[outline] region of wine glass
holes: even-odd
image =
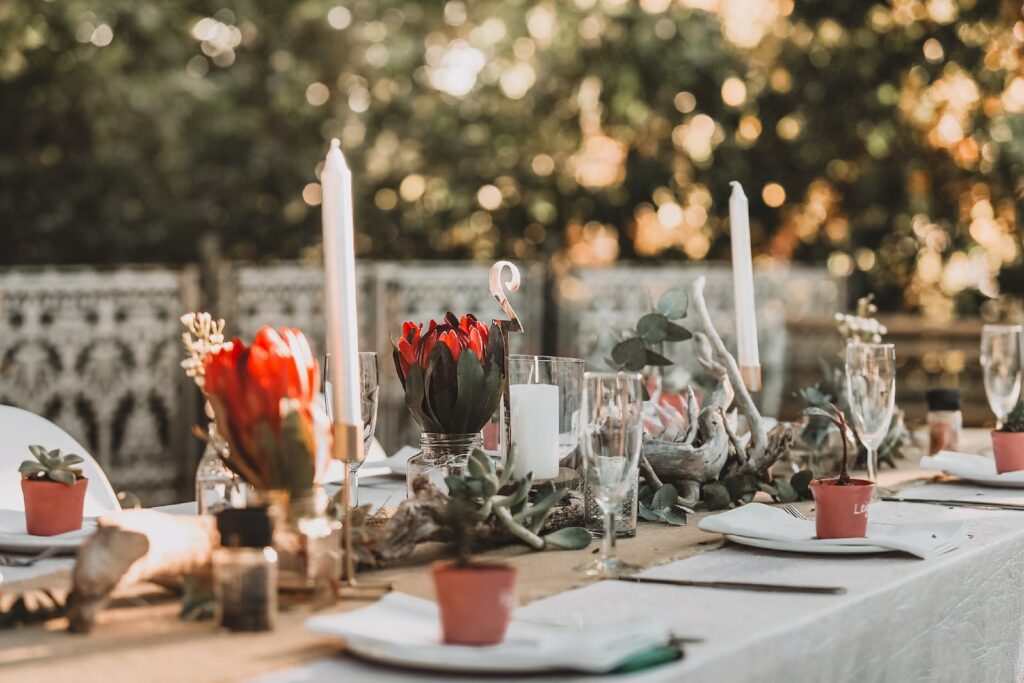
[[[615,513],[637,482],[639,458],[642,440],[643,379],[639,373],[609,373],[587,372],[584,376],[582,433],[581,438],[587,484],[591,489],[596,502],[604,514],[604,525],[602,558],[577,568],[591,576],[613,577],[638,571],[639,567],[624,563],[615,556]]]
[[[379,386],[377,353],[373,352],[359,352],[359,359],[361,411],[363,426],[363,437],[364,455],[368,454],[374,438],[378,410]],[[350,507],[358,507],[358,471],[363,461],[347,463],[347,473],[351,478],[351,490]],[[328,416],[334,420],[330,379],[330,354],[326,354],[324,365],[324,392]]]
[[[846,350],[846,374],[847,396],[854,427],[862,444],[868,450],[867,467],[867,479],[877,483],[877,466],[878,450],[888,433],[895,406],[895,380],[896,370],[894,346],[890,344],[850,343]]]
[[[997,428],[1002,427],[1006,417],[1016,404],[1021,393],[1022,374],[1021,339],[1022,327],[1018,325],[984,325],[981,337],[981,363],[983,370],[984,386],[989,403],[997,419]]]

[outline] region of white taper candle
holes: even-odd
[[[761,389],[761,378],[758,347],[749,220],[748,201],[739,182],[733,181],[729,203],[730,213],[732,261],[736,315],[737,361],[747,388],[753,392]]]
[[[325,298],[328,339],[328,349],[331,355],[331,382],[334,423],[362,428],[356,288],[352,186],[352,175],[340,148],[339,139],[333,139],[321,173],[323,245],[326,271]]]

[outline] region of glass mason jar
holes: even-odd
[[[208,430],[209,438],[197,468],[195,480],[195,492],[198,515],[214,514],[222,509],[243,506],[244,502],[243,481],[224,463],[224,457],[228,452],[229,447],[226,441],[218,434],[215,422],[211,422]]]
[[[413,496],[413,482],[421,475],[425,477],[442,492],[448,492],[444,480],[447,475],[460,475],[465,474],[470,453],[475,449],[483,447],[482,433],[448,435],[444,434],[423,432],[420,438],[421,451],[410,458],[407,464],[407,488],[409,495]]]
[[[340,522],[328,512],[329,499],[322,486],[316,486],[302,495],[291,495],[286,491],[270,491],[258,492],[253,496],[257,503],[268,506],[274,522],[273,545],[278,557],[278,586],[281,591],[313,592],[338,580],[341,576],[342,556]]]

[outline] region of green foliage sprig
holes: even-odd
[[[85,462],[81,456],[74,454],[63,454],[59,448],[48,451],[40,445],[30,445],[29,449],[36,460],[24,460],[19,467],[19,471],[25,479],[42,481],[47,480],[73,486],[78,479],[84,478],[82,469],[74,466]]]
[[[536,550],[549,548],[578,549],[587,547],[591,541],[590,533],[582,527],[567,527],[544,535],[540,533],[550,513],[566,494],[566,490],[558,490],[549,482],[539,490],[536,502],[530,503],[529,496],[532,485],[532,473],[517,481],[511,479],[515,451],[510,450],[508,462],[500,474],[491,458],[480,449],[475,449],[469,457],[466,475],[450,475],[444,480],[449,490],[446,508],[440,523],[447,529],[456,549],[459,563],[465,565],[470,563],[480,526],[495,520],[506,527],[512,535]]]
[[[1008,415],[1002,426],[998,431],[1004,432],[1019,433],[1024,432],[1024,400],[1021,400]]]
[[[656,490],[646,484],[638,491],[638,514],[643,520],[655,522],[661,521],[671,525],[682,526],[686,524],[686,513],[693,513],[694,511],[678,503],[678,493],[676,487],[671,484],[664,484]]]
[[[663,293],[658,299],[655,311],[646,314],[640,318],[635,328],[636,336],[629,336],[616,344],[611,350],[611,358],[606,360],[610,367],[618,370],[641,371],[647,366],[669,366],[673,362],[650,347],[667,342],[681,342],[692,338],[692,332],[675,322],[685,317],[688,305],[688,294],[683,288],[672,288]]]

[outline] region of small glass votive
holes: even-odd
[[[507,413],[511,418],[511,447],[515,449],[513,477],[519,479],[532,471],[534,481],[552,481],[560,488],[579,489],[582,473],[582,459],[579,452],[581,403],[585,361],[573,358],[524,355],[510,355],[508,373],[510,403]],[[507,414],[502,406],[502,415]]]
[[[278,568],[276,552],[272,546],[273,524],[267,508],[262,507],[225,509],[215,515],[220,536],[220,546],[213,551],[212,558],[217,623],[233,631],[263,631],[272,630],[277,610]]]
[[[619,509],[615,513],[615,529],[617,538],[629,538],[635,536],[638,522],[638,506],[639,474],[633,484],[631,490],[624,499]],[[591,488],[584,481],[584,495],[585,527],[593,537],[599,538],[604,536],[604,514],[594,498]]]

